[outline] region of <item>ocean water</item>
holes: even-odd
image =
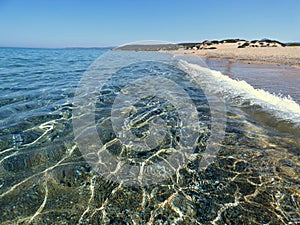
[[[173,56],[156,53],[119,52],[106,49],[38,49],[0,48],[0,224],[300,224],[300,216],[300,69],[280,66],[236,63]]]
[[[299,93],[300,85],[299,68],[284,65],[274,64],[268,64],[246,63],[232,62],[228,60],[210,60],[206,60],[207,65],[211,68],[219,71],[233,79],[238,80],[244,80],[255,88],[258,89],[263,89],[275,95],[292,98],[295,102],[300,103],[300,97]]]

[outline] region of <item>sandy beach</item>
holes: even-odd
[[[176,54],[185,54],[193,56],[198,56],[207,58],[218,59],[226,59],[234,61],[242,61],[251,63],[269,63],[282,64],[292,66],[300,67],[300,46],[294,47],[270,47],[248,48],[237,48],[235,44],[229,45],[231,44],[226,44],[226,46],[219,45],[217,49],[211,49],[189,50],[178,50],[168,51],[169,53]]]

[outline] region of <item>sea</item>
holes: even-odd
[[[0,48],[0,224],[181,224],[300,224],[300,69],[286,65],[254,63],[207,59],[155,52],[116,51],[108,48],[81,49],[77,48],[53,49],[21,48]]]

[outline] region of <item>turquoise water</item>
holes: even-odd
[[[106,77],[122,58],[133,58],[133,53],[111,53],[113,57],[92,70],[90,66],[98,57],[107,54],[109,49],[34,49],[0,48],[0,224],[296,224],[300,223],[300,165],[299,154],[300,120],[299,91],[296,84],[289,88],[285,85],[280,91],[284,96],[278,95],[279,79],[273,85],[263,78],[263,82],[259,82],[261,70],[241,64],[226,72],[225,66],[216,61],[207,62],[209,69],[202,61],[196,62],[182,59],[170,64],[162,63],[168,56],[161,57],[155,54],[155,60],[134,63],[117,70],[103,86],[102,77],[97,77],[93,72],[98,71]],[[126,114],[121,106],[112,114],[113,105],[117,105],[118,96],[126,95],[127,86],[144,77],[150,78],[147,82],[134,84],[139,87],[135,93],[145,94],[150,88],[149,84],[158,77],[166,79],[175,83],[164,83],[160,93],[173,94],[178,102],[187,101],[182,93],[172,89],[176,84],[186,92],[196,109],[196,115],[190,115],[198,121],[196,146],[188,156],[182,158],[176,171],[168,170],[167,175],[160,179],[166,167],[156,167],[149,185],[140,185],[130,176],[134,171],[114,177],[111,172],[107,175],[106,167],[96,167],[86,159],[96,159],[105,150],[125,165],[141,165],[145,162],[156,165],[169,160],[169,155],[176,154],[169,149],[189,148],[180,141],[182,132],[194,124],[184,123],[176,104],[158,96],[147,96],[135,101],[123,125],[139,139],[150,145],[158,140],[160,144],[142,151],[115,133],[112,120],[119,121],[119,115]],[[226,107],[223,121],[226,125],[223,137],[218,137],[215,159],[203,169],[199,167],[213,135],[213,110],[219,111],[210,95],[223,99]],[[89,110],[90,101],[77,105],[76,95],[86,97],[91,93],[96,96],[93,121],[97,135],[103,146],[93,145],[89,129],[92,125],[84,124],[80,138],[75,140],[74,119],[86,116],[74,113],[78,107]],[[276,72],[283,80],[286,69],[267,68],[263,72],[265,76],[271,76]],[[91,149],[96,149],[96,156],[81,150],[80,144],[83,139]],[[167,127],[164,134],[150,128],[162,121]],[[85,84],[94,85],[95,88],[82,93],[76,88]],[[293,79],[298,80],[297,70],[293,70]],[[119,105],[126,101],[120,98]],[[288,77],[287,84],[293,85]],[[86,83],[80,81],[85,76]],[[283,97],[289,95],[294,99]],[[150,136],[157,139],[146,139]],[[157,89],[161,88],[157,82]]]

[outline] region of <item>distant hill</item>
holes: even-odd
[[[181,43],[177,44],[179,45],[186,49],[192,49],[196,50],[203,49],[216,49],[225,45],[236,45],[237,49],[238,48],[267,47],[283,47],[287,46],[287,45],[276,40],[265,39],[248,41],[243,39],[223,39],[225,40],[217,41],[219,40],[215,40],[209,41],[211,40],[206,40],[202,42],[196,43]]]
[[[154,45],[146,44],[134,44],[130,45],[127,45],[119,47],[118,47],[112,50],[120,50],[137,51],[151,51],[168,50],[176,50],[180,47],[176,44],[152,44]]]
[[[63,49],[112,49],[115,47],[66,47]]]
[[[264,38],[260,40],[252,40],[250,41],[242,39],[235,39],[213,40],[206,40],[202,42],[185,43],[171,44],[132,44],[119,47],[112,49],[117,50],[140,51],[153,51],[168,50],[189,49],[193,50],[210,49],[214,49],[223,48],[227,46],[235,48],[257,48],[266,47],[264,48],[273,47],[277,47],[296,46],[300,46],[300,43],[284,43],[274,40]]]

